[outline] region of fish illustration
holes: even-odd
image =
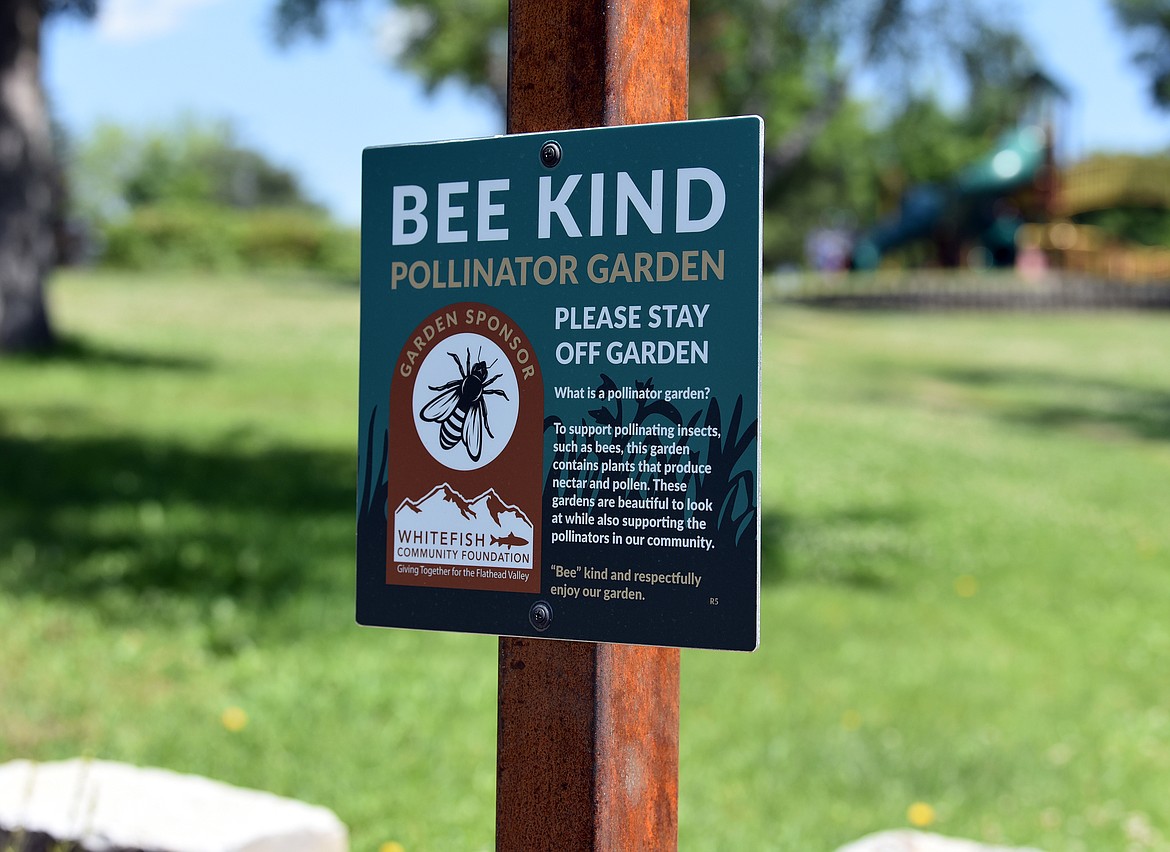
[[[491,536],[491,544],[503,546],[510,548],[514,546],[520,546],[528,544],[528,540],[522,538],[514,533],[511,533],[506,536],[499,537],[495,536]]]

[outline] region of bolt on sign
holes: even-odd
[[[759,642],[759,467],[762,121],[744,117],[581,130],[366,149],[363,164],[357,616],[361,624],[620,643],[752,650]]]

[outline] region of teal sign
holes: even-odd
[[[751,650],[759,643],[759,470],[762,121],[747,117],[571,131],[366,149],[363,162],[357,616],[362,624],[605,642]]]

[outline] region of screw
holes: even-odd
[[[537,631],[544,632],[549,628],[553,617],[553,612],[551,607],[546,601],[538,601],[530,608],[529,618],[532,625]]]
[[[540,159],[542,164],[548,168],[555,168],[561,160],[563,152],[560,145],[555,141],[550,140],[544,143],[540,150]]]

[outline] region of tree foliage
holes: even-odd
[[[99,124],[89,137],[77,144],[70,172],[76,211],[88,220],[100,222],[110,221],[137,207],[164,204],[197,204],[235,208],[282,207],[315,208],[292,172],[270,161],[266,156],[242,143],[230,123],[199,120],[187,117],[170,126],[136,130],[109,123]]]
[[[803,230],[817,221],[871,216],[881,205],[888,186],[910,179],[937,179],[975,154],[1001,131],[1015,123],[1050,82],[1038,70],[1030,48],[1005,13],[988,14],[995,0],[691,0],[690,111],[693,118],[740,114],[761,114],[768,128],[765,161],[765,204],[773,214],[766,223],[765,250],[768,262],[793,262],[802,258]],[[507,1],[495,0],[385,0],[394,61],[414,72],[431,89],[449,80],[486,95],[503,109],[506,97]],[[301,36],[322,37],[329,31],[331,9],[357,6],[361,0],[276,0],[274,21],[278,38],[285,44]],[[959,107],[950,113],[937,106],[939,68],[962,94]],[[853,93],[860,74],[877,83],[880,104],[861,104]],[[917,136],[912,125],[921,118],[931,125]]]
[[[384,41],[393,61],[416,74],[430,92],[446,81],[457,82],[493,101],[502,111],[505,105],[507,80],[507,40],[508,0],[388,0],[389,11],[383,27]],[[330,9],[340,6],[356,6],[363,0],[276,0],[272,20],[277,42],[286,45],[301,37],[323,38],[329,33]]]
[[[213,270],[288,268],[319,271],[341,279],[357,281],[356,231],[335,225],[306,195],[295,175],[241,142],[230,124],[185,118],[170,126],[135,131],[115,124],[102,124],[76,146],[71,158],[74,212],[93,227],[102,264],[123,268],[193,268]]]
[[[798,160],[818,133],[847,100],[851,80],[862,70],[879,75],[892,102],[924,94],[914,80],[925,70],[943,68],[965,86],[968,103],[999,123],[1012,121],[1032,92],[1037,66],[1029,46],[1011,23],[1010,16],[991,0],[691,0],[691,112],[695,117],[755,113],[766,118],[774,142],[769,154],[784,167]],[[506,97],[507,0],[385,0],[393,59],[418,75],[430,89],[450,80],[485,94],[502,107]],[[323,37],[328,33],[330,8],[358,5],[362,0],[275,0],[273,22],[278,40],[286,44],[302,36]]]
[[[1149,92],[1153,102],[1170,111],[1170,0],[1111,0],[1113,10],[1118,20],[1128,32],[1135,47],[1133,60],[1148,76]]]

